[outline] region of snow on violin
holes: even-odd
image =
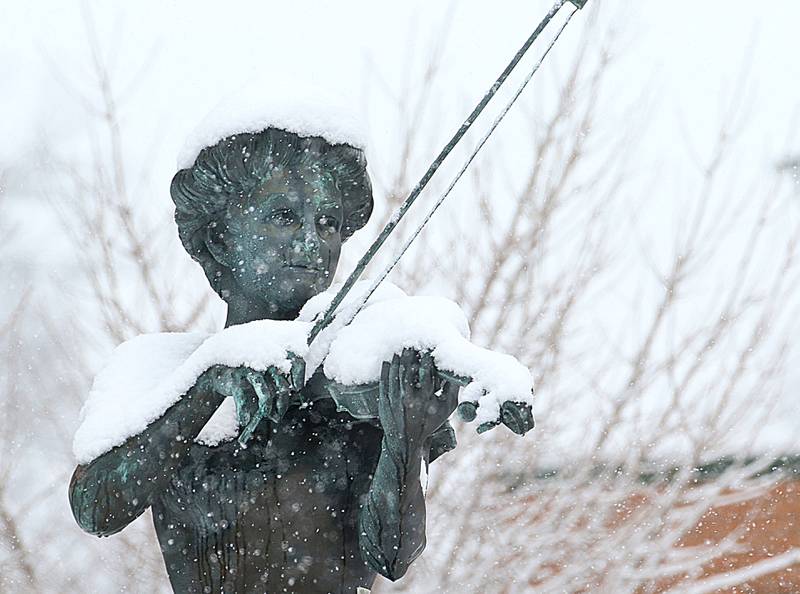
[[[214,334],[192,333],[162,333],[139,336],[117,347],[106,366],[97,376],[82,413],[82,423],[75,435],[74,452],[79,462],[86,463],[140,432],[180,399],[205,371],[218,364],[264,370],[271,366],[288,372],[291,354],[307,359],[307,374],[313,372],[315,352],[309,354],[306,339],[312,320],[327,304],[335,292],[333,288],[309,301],[295,321],[263,320],[230,327]],[[461,392],[462,411],[477,406],[477,422],[485,427],[500,423],[503,403],[532,404],[532,379],[528,369],[511,356],[484,349],[469,342],[469,328],[465,315],[455,303],[445,298],[409,296],[392,284],[384,283],[349,325],[340,329],[327,343],[327,354],[322,365],[324,376],[340,385],[365,385],[379,381],[382,363],[407,348],[431,352],[438,370],[454,380],[468,378],[469,384]],[[197,438],[198,442],[213,445],[236,437],[241,431],[231,402],[218,410]],[[352,293],[354,298],[370,284],[367,280],[357,284]],[[322,335],[316,344],[326,342]]]

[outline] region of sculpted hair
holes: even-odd
[[[302,137],[293,133],[273,128],[269,128],[261,132],[232,135],[201,151],[191,167],[178,171],[172,179],[170,193],[176,207],[175,219],[182,244],[191,257],[200,263],[215,291],[220,292],[226,269],[213,258],[206,245],[207,232],[222,219],[230,199],[242,199],[267,180],[275,167],[315,166],[327,170],[341,194],[343,207],[343,221],[341,231],[343,241],[365,225],[372,211],[373,203],[371,184],[366,169],[366,161],[363,151],[344,144],[333,145],[318,137]]]

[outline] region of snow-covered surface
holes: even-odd
[[[221,101],[190,134],[178,156],[177,162],[180,169],[190,167],[202,149],[215,144],[220,140],[234,134],[259,132],[269,127],[279,128],[305,137],[320,136],[332,144],[345,144],[364,149],[367,144],[366,124],[362,116],[354,107],[356,102],[323,88],[317,88],[305,81],[292,80],[268,85],[251,85],[240,90]]]
[[[76,433],[73,446],[78,463],[86,463],[145,429],[191,388],[202,373],[214,365],[245,366],[262,371],[272,365],[288,373],[291,365],[286,352],[305,353],[308,324],[301,322],[290,323],[270,320],[262,320],[239,326],[233,326],[213,335],[198,333],[165,333],[142,335],[124,343],[115,349],[109,362],[96,377],[81,414],[82,421]],[[230,417],[223,411],[215,415],[214,422],[205,435],[211,443],[230,433],[224,430],[231,427]],[[226,405],[225,410],[231,411],[231,407]]]
[[[195,440],[198,443],[209,446],[215,446],[221,443],[235,438],[240,433],[235,404],[233,397],[226,397],[218,408],[198,435]]]
[[[379,381],[382,363],[406,348],[430,350],[438,368],[472,378],[473,382],[462,391],[461,399],[479,402],[477,423],[496,420],[501,402],[508,400],[532,403],[532,379],[528,370],[514,358],[478,347],[469,342],[469,328],[465,315],[455,303],[444,298],[408,296],[393,284],[383,283],[351,324],[338,330],[332,340],[323,333],[310,351],[305,343],[314,317],[328,305],[335,294],[336,286],[310,300],[296,321],[264,320],[227,328],[216,334],[188,333],[166,333],[139,336],[119,346],[104,369],[98,374],[82,413],[82,422],[75,436],[74,453],[80,463],[86,463],[142,431],[188,391],[204,371],[216,364],[264,370],[273,365],[287,373],[292,365],[287,355],[291,352],[308,360],[307,377],[316,367],[315,356],[319,362],[319,343],[330,349],[322,367],[327,377],[343,384],[360,384]],[[239,430],[233,402],[228,397],[195,440],[211,446],[235,437]],[[367,280],[355,286],[341,307],[345,308],[371,286]]]
[[[352,287],[336,310],[337,316],[327,328],[321,332],[310,346],[305,358],[306,362],[306,379],[308,380],[330,352],[333,339],[337,336],[345,320],[352,317],[352,308],[362,301],[363,295],[371,288],[371,283],[367,281],[359,281]],[[298,320],[312,322],[325,311],[342,285],[338,283],[332,286],[326,291],[311,298],[305,305],[299,313]],[[374,304],[382,301],[406,297],[406,293],[388,281],[380,284],[369,298],[367,303],[370,307]]]
[[[371,298],[369,303],[348,326],[336,330],[335,338],[329,344],[323,368],[326,377],[346,385],[361,384],[379,380],[382,363],[406,348],[431,351],[437,368],[472,378],[473,382],[461,392],[460,401],[476,401],[479,405],[476,421],[480,423],[497,420],[501,403],[508,400],[532,403],[532,379],[529,370],[513,357],[478,347],[469,341],[470,332],[466,316],[457,304],[450,300],[438,297],[408,296],[393,284],[383,283]],[[299,316],[299,320],[310,320],[330,302],[331,290],[309,301]],[[345,310],[370,283],[363,281],[356,285],[340,308]],[[307,358],[311,368],[318,355],[314,344]],[[323,345],[325,336],[321,333],[320,341]]]

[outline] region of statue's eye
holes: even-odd
[[[295,214],[291,210],[287,209],[282,209],[274,211],[270,214],[269,219],[273,224],[280,226],[289,226],[295,223],[296,219]]]
[[[333,234],[337,232],[339,228],[339,223],[337,219],[333,217],[327,215],[323,215],[318,218],[317,223],[320,229],[320,232],[329,235]]]

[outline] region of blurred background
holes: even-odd
[[[800,201],[800,81],[798,2],[592,1],[573,20],[518,103],[391,279],[408,293],[444,295],[458,302],[470,317],[475,344],[511,353],[530,367],[536,379],[536,429],[521,439],[500,428],[477,437],[472,426],[458,425],[459,448],[430,469],[427,549],[403,581],[376,583],[374,592],[692,592],[799,592],[800,584],[800,356],[798,349]],[[345,94],[363,114],[371,132],[367,154],[377,199],[374,218],[347,244],[339,273],[344,275],[549,7],[549,0],[338,1],[253,2],[49,2],[41,0],[0,6],[0,566],[1,592],[168,592],[167,580],[148,513],[119,534],[102,541],[81,532],[68,511],[67,485],[75,463],[70,445],[92,378],[116,345],[143,332],[221,329],[225,310],[177,239],[168,188],[184,138],[222,98],[249,83],[280,93],[284,73]],[[430,205],[500,108],[490,107],[420,202]],[[507,98],[555,30],[546,31],[499,98]],[[410,227],[405,224],[376,264],[384,264]]]

